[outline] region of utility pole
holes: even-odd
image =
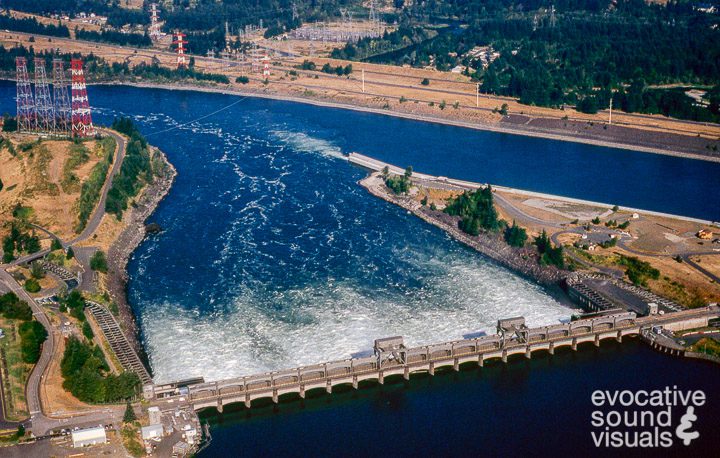
[[[611,125],[612,123],[612,108],[613,100],[611,96],[609,104],[609,120],[608,124]]]
[[[479,97],[480,83],[477,83],[476,88],[476,108],[479,108]]]
[[[362,91],[364,94],[365,90],[365,72],[363,67],[362,72]]]

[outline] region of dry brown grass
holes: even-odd
[[[51,416],[58,417],[69,416],[71,413],[92,410],[93,406],[80,401],[62,388],[63,379],[61,374],[60,365],[65,348],[65,342],[63,336],[57,331],[53,331],[56,340],[55,352],[51,361],[46,371],[41,384],[41,401],[45,411]],[[53,322],[58,323],[57,317],[53,316]]]
[[[17,156],[13,157],[6,148],[0,151],[0,178],[6,186],[0,196],[0,232],[5,233],[7,224],[12,218],[12,209],[18,204],[32,208],[33,212],[30,221],[46,228],[66,240],[75,236],[74,228],[77,224],[77,202],[80,195],[80,186],[88,177],[92,168],[101,160],[93,151],[95,147],[95,141],[84,143],[90,152],[88,161],[73,171],[78,180],[75,186],[62,186],[63,171],[72,143],[68,141],[54,140],[43,141],[26,152],[21,151],[19,145],[35,141],[37,137],[24,135],[12,135],[11,140],[17,150]]]
[[[272,70],[268,86],[262,84],[260,75],[253,75],[249,85],[230,84],[234,89],[252,89],[279,95],[309,95],[309,91],[317,97],[364,106],[380,108],[386,107],[395,111],[420,115],[428,115],[469,122],[496,123],[501,119],[500,115],[467,108],[453,109],[452,104],[456,101],[468,107],[475,107],[475,86],[466,76],[429,69],[420,69],[334,60],[318,57],[308,58],[321,65],[326,61],[336,65],[353,64],[354,72],[349,78],[332,76],[317,72],[309,76],[301,73],[298,78],[286,74],[297,64],[303,61],[303,57],[294,59],[274,59],[273,63],[281,61],[282,68]],[[163,66],[174,66],[176,58],[165,45],[160,49],[141,49],[123,48],[97,43],[81,42],[63,39],[53,39],[52,43],[44,39],[38,39],[32,44],[36,50],[61,48],[64,52],[94,53],[112,62],[121,62],[128,58],[132,66],[142,62],[150,63],[153,57],[158,58]],[[720,138],[720,125],[689,124],[661,116],[633,117],[620,112],[614,112],[613,119],[616,124],[624,123],[636,128],[677,133],[714,139]],[[480,107],[488,109],[500,108],[503,103],[507,103],[510,114],[524,114],[533,117],[560,119],[566,116],[576,120],[600,123],[607,122],[607,114],[603,113],[592,115],[581,113],[571,109],[563,110],[522,105],[514,99],[503,97],[482,97],[479,101]],[[196,69],[227,74],[231,81],[242,74],[247,74],[247,69],[231,68],[227,71],[220,60],[196,57]],[[0,39],[7,47],[19,44],[29,46],[29,34],[13,33],[0,33]],[[366,70],[366,93],[362,94],[361,75],[362,68]],[[283,48],[287,46],[271,40],[262,44]],[[410,99],[417,99],[421,102],[399,103],[400,96]],[[429,86],[421,86],[420,81],[425,77],[433,79]],[[410,85],[404,88],[384,86],[378,83]],[[438,93],[440,89],[457,91],[462,94]],[[448,104],[444,111],[438,107],[443,100]]]

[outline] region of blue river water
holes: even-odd
[[[720,199],[701,197],[720,187],[720,164],[578,144],[491,133],[295,103],[194,92],[99,86],[89,88],[95,123],[109,125],[116,116],[132,116],[152,144],[162,149],[179,171],[176,184],[151,219],[165,230],[141,244],[129,264],[129,295],[156,380],[167,381],[202,375],[208,380],[285,368],[368,353],[375,338],[401,334],[409,344],[429,343],[492,331],[498,318],[522,315],[533,325],[549,324],[568,317],[572,311],[552,293],[516,276],[457,243],[437,229],[366,193],[357,183],[366,173],[347,164],[343,154],[355,151],[423,172],[714,220],[720,219]],[[500,454],[500,444],[514,445],[514,451],[529,450],[541,438],[550,451],[560,444],[530,432],[544,427],[556,434],[567,432],[558,421],[546,423],[545,413],[557,402],[563,414],[575,419],[573,402],[585,402],[594,386],[651,383],[684,383],[717,375],[716,368],[673,360],[632,344],[581,356],[572,356],[428,380],[405,387],[374,389],[321,402],[307,401],[307,409],[284,403],[279,414],[240,415],[235,424],[227,416],[206,453],[213,456],[254,455],[342,455],[417,454],[435,444],[436,455]],[[14,111],[14,85],[0,82],[0,112]],[[373,448],[346,450],[349,435],[353,444],[376,442]],[[496,437],[513,433],[520,442],[492,442]],[[589,437],[588,427],[571,431]]]

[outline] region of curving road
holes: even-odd
[[[105,206],[113,178],[118,174],[122,165],[125,156],[126,148],[126,143],[125,138],[111,130],[101,129],[96,129],[115,139],[117,145],[116,150],[116,155],[113,161],[113,166],[107,175],[101,196],[94,211],[92,216],[88,221],[84,230],[74,239],[67,243],[68,246],[84,241],[94,233],[100,224],[105,213]]]

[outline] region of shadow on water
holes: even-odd
[[[386,378],[385,384],[365,383],[356,391],[348,385],[334,388],[332,395],[320,390],[309,391],[305,400],[282,397],[276,406],[269,399],[253,403],[253,408],[247,409],[241,404],[225,406],[223,415],[212,409],[201,412],[202,419],[209,422],[214,440],[202,456],[224,456],[238,450],[249,457],[276,454],[283,456],[416,456],[435,449],[440,456],[503,455],[565,453],[569,450],[590,450],[589,456],[601,455],[592,443],[590,421],[593,408],[590,399],[593,391],[599,389],[659,389],[675,385],[683,389],[703,389],[708,395],[708,404],[698,411],[697,427],[702,436],[693,450],[700,457],[703,450],[720,445],[720,438],[710,432],[720,419],[720,411],[713,387],[720,370],[714,365],[672,357],[652,351],[636,339],[627,338],[622,344],[612,341],[603,342],[601,347],[582,346],[576,351],[566,348],[557,349],[554,355],[544,352],[533,353],[532,358],[510,358],[506,364],[498,360],[487,361],[482,369],[473,364],[462,364],[459,371],[437,370],[434,376],[424,373],[413,374],[408,382],[399,376]],[[669,457],[681,449],[674,447],[667,450]]]

